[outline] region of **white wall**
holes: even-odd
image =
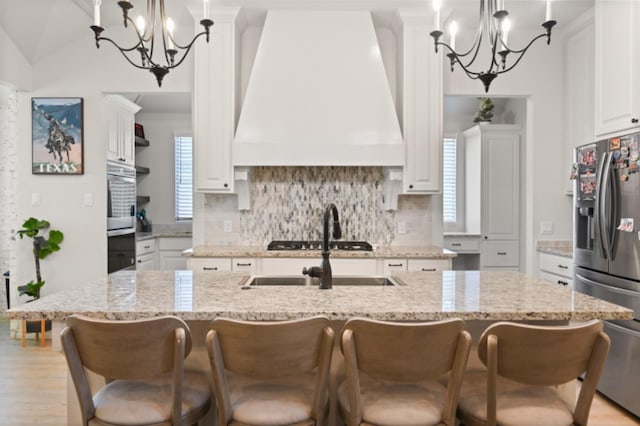
[[[66,235],[61,250],[42,262],[43,278],[47,283],[41,292],[45,295],[62,290],[80,287],[89,280],[104,278],[107,271],[106,218],[106,130],[101,111],[101,99],[105,93],[159,91],[154,77],[148,72],[135,69],[124,60],[116,49],[106,43],[97,50],[91,34],[65,47],[63,56],[55,52],[33,65],[33,91],[18,93],[18,105],[17,218],[19,222],[31,216],[47,219]],[[84,152],[85,174],[80,176],[31,175],[31,139],[31,97],[82,97],[84,101]],[[193,83],[193,55],[177,69],[165,77],[162,91],[191,92]],[[16,270],[12,272],[12,288],[31,279],[33,274],[33,261],[27,241],[19,241],[16,248],[18,257]],[[123,36],[120,29],[106,29],[111,37]],[[40,205],[34,207],[31,202],[34,192],[40,195]],[[85,194],[93,195],[93,205],[84,205]]]
[[[3,82],[20,89],[30,89],[32,85],[32,71],[31,66],[26,59],[0,25],[0,83]]]
[[[158,224],[175,224],[175,170],[174,135],[191,135],[191,114],[157,114],[139,112],[136,116],[136,122],[144,125],[145,137],[150,143],[150,147],[136,147],[136,164],[150,168],[150,175],[137,175],[138,183],[138,195],[150,195],[150,202],[144,205],[148,217],[152,222],[154,226]]]
[[[571,239],[571,209],[570,200],[559,191],[550,190],[559,186],[564,163],[562,151],[564,130],[563,83],[563,41],[561,36],[555,35],[549,47],[541,40],[532,46],[518,66],[509,72],[501,75],[493,82],[489,94],[496,96],[521,96],[527,98],[527,115],[526,146],[522,147],[525,153],[525,171],[522,177],[526,189],[521,212],[525,232],[521,237],[526,259],[526,272],[532,273],[537,270],[537,256],[535,252],[535,241],[539,235],[539,229],[541,220],[554,222],[554,235],[546,235],[547,239]],[[452,74],[445,64],[444,95],[470,95],[485,96],[483,86],[479,81],[470,79],[458,68]],[[510,38],[516,46],[522,45],[537,33],[526,33],[514,31]],[[468,41],[461,40],[459,47],[467,45]]]

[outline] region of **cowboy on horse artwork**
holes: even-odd
[[[32,98],[32,125],[33,159],[32,172],[36,174],[83,174],[82,98]]]
[[[62,151],[66,151],[67,162],[70,162],[69,153],[71,149],[71,144],[75,144],[75,141],[72,136],[66,134],[60,127],[56,119],[46,112],[43,114],[50,122],[48,139],[45,147],[49,149],[49,153],[53,154],[54,159],[63,162]]]

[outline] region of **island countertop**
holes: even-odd
[[[321,290],[314,286],[271,286],[242,288],[249,276],[241,272],[137,271],[121,271],[73,290],[45,296],[36,301],[7,310],[8,318],[33,320],[46,319],[62,321],[71,314],[77,313],[103,319],[134,319],[169,314],[178,316],[186,320],[210,320],[219,316],[248,320],[283,320],[323,314],[334,320],[344,320],[358,316],[386,320],[435,320],[457,317],[467,320],[565,320],[612,319],[625,320],[633,318],[633,311],[518,272],[485,271],[402,272],[392,275],[404,285],[392,286],[335,286],[330,290]]]

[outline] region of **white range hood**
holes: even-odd
[[[365,11],[306,11],[277,10],[268,12],[239,118],[232,150],[233,164],[237,166],[271,165],[366,166],[400,166],[404,164],[404,145],[398,120],[370,13]]]

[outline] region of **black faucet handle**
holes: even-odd
[[[321,268],[316,266],[317,267],[309,267],[311,268],[304,267],[302,271],[302,274],[314,278],[320,278],[321,276],[322,270]]]

